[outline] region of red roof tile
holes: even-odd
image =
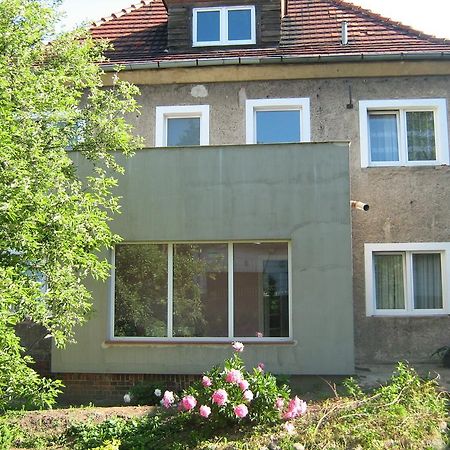
[[[286,14],[282,21],[280,46],[274,48],[224,48],[223,50],[193,49],[193,53],[173,54],[167,52],[167,13],[162,0],[143,0],[139,3],[98,22],[90,29],[94,38],[103,38],[111,40],[115,50],[108,55],[112,63],[134,63],[174,61],[192,59],[211,59],[257,57],[313,57],[371,55],[414,54],[434,53],[438,56],[443,53],[450,56],[450,41],[433,37],[349,3],[341,0],[289,0]],[[348,45],[340,44],[342,21],[348,22]]]

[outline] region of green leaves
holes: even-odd
[[[111,247],[120,239],[109,230],[110,215],[119,211],[119,199],[111,193],[117,183],[114,174],[124,172],[114,157],[119,153],[130,155],[141,145],[141,140],[131,134],[131,127],[124,121],[124,114],[137,110],[136,96],[139,89],[120,80],[111,88],[103,89],[99,64],[107,44],[93,42],[82,30],[56,37],[54,33],[55,14],[54,3],[35,0],[0,0],[0,316],[5,336],[15,332],[8,328],[27,318],[46,327],[52,335],[57,346],[62,346],[73,338],[73,328],[86,321],[91,307],[91,296],[82,282],[89,277],[105,280],[109,273],[109,264],[98,256],[102,251]],[[92,163],[91,177],[79,180],[73,156],[76,152]],[[22,352],[16,344],[5,351]],[[22,360],[24,373],[28,361]]]

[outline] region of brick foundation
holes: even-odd
[[[117,404],[123,404],[123,397],[130,389],[133,386],[140,383],[160,383],[170,390],[178,390],[183,389],[194,381],[199,379],[199,375],[169,375],[147,374],[111,374],[89,373],[53,373],[53,377],[62,381],[66,386],[58,401],[64,404],[89,404],[89,403],[110,405]]]

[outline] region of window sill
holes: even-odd
[[[228,347],[234,340],[221,341],[207,340],[197,341],[199,340],[183,340],[171,341],[160,339],[162,340],[130,339],[115,339],[111,340],[105,340],[102,344],[102,348],[117,347],[123,347],[138,346],[142,347],[161,346],[180,346],[178,345],[187,346],[219,346]],[[297,341],[292,339],[287,338],[286,340],[255,340],[247,341],[243,339],[242,342],[246,345],[254,345],[259,346],[268,345],[272,346],[277,345],[290,346],[297,345]]]
[[[393,314],[379,313],[368,315],[367,317],[375,318],[379,317],[380,318],[425,318],[446,317],[450,316],[449,312],[429,312],[431,313],[403,314]]]

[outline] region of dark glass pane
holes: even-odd
[[[287,110],[285,111],[256,111],[256,141],[258,144],[267,143],[277,143],[300,142],[300,110]]]
[[[413,254],[413,261],[414,305],[414,309],[440,309],[443,307],[442,294],[441,258],[440,254]]]
[[[116,246],[115,259],[115,307],[114,336],[163,337],[167,336],[167,245],[151,244],[121,244]]]
[[[371,161],[399,161],[398,143],[397,114],[369,114],[369,125],[370,147],[370,155]]]
[[[167,118],[167,146],[183,146],[200,145],[200,118]]]
[[[408,157],[408,161],[431,161],[436,160],[435,135],[434,120],[434,115],[433,111],[414,111],[406,113],[407,127]]]
[[[375,279],[376,309],[405,309],[404,283],[403,272],[403,254],[392,255],[376,254],[373,256]]]
[[[288,270],[288,252],[287,243],[264,243],[258,244],[244,243],[242,244],[234,244],[234,313],[235,323],[234,328],[235,336],[244,337],[254,337],[260,332],[266,337],[289,337]]]
[[[201,12],[197,12],[197,42],[209,42],[220,41],[220,11],[203,11]]]
[[[243,10],[234,10],[228,11],[228,40],[251,40],[251,10],[245,9]]]
[[[176,244],[174,248],[174,278],[173,301],[173,328],[174,336],[185,337],[226,337],[228,333],[228,269],[227,244]]]

